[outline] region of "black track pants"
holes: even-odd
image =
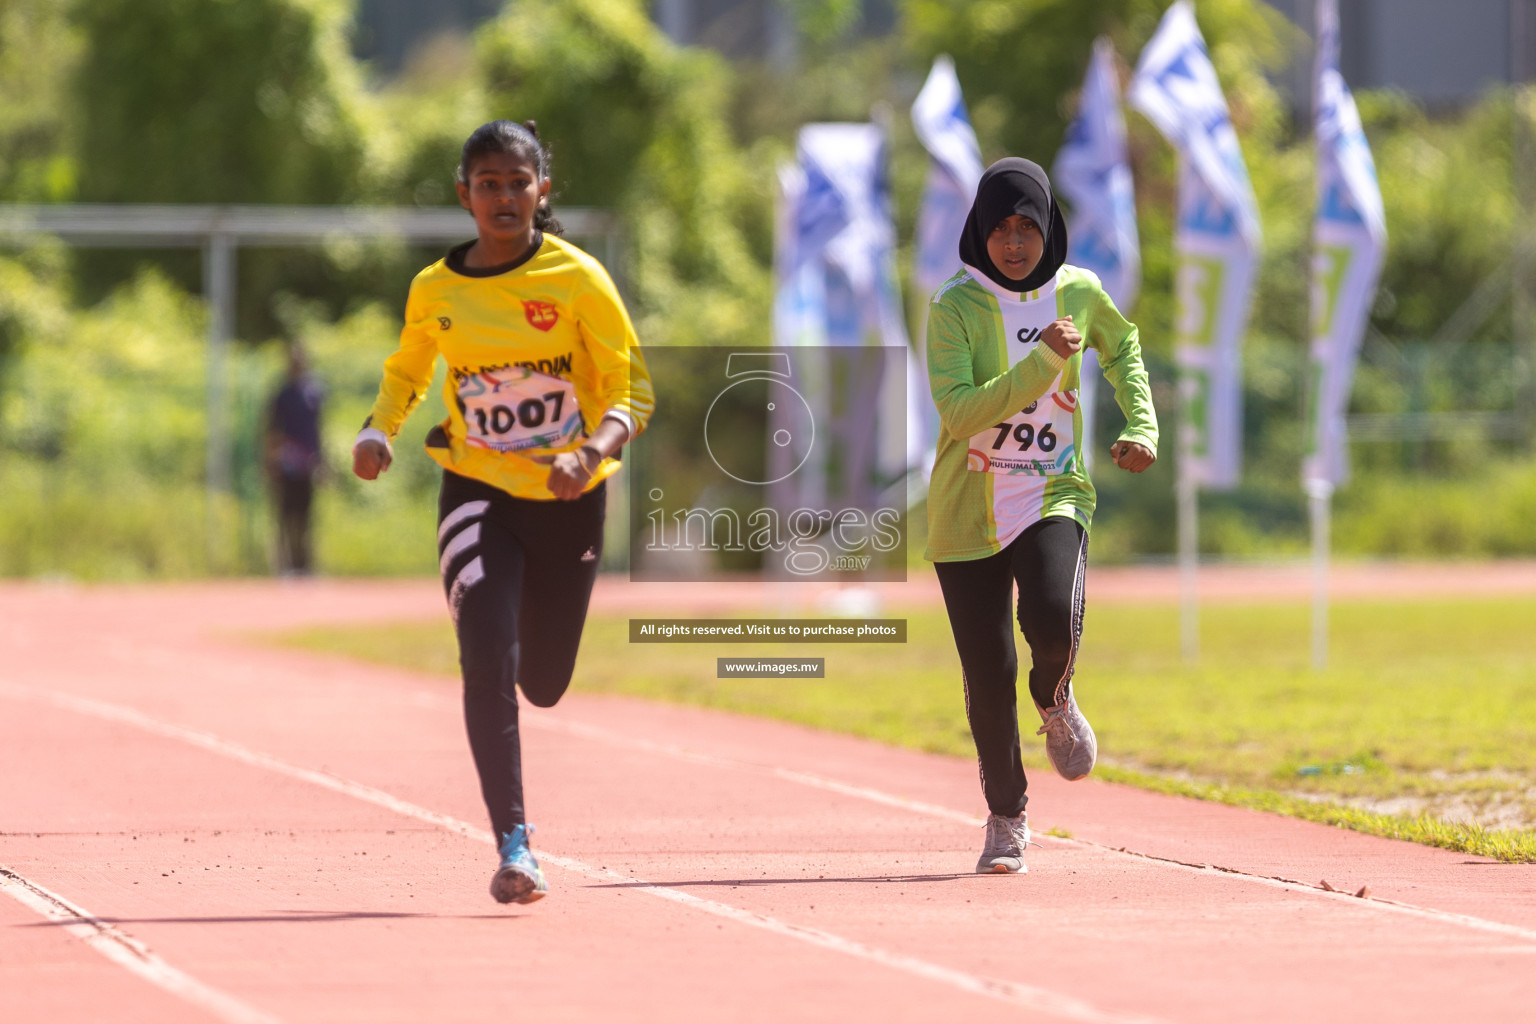
[[[991,813],[1012,817],[1025,810],[1027,783],[1022,765],[1016,691],[1018,664],[1010,613],[1015,585],[1018,591],[1017,620],[1033,656],[1028,685],[1035,703],[1049,708],[1067,697],[1082,627],[1087,538],[1085,529],[1073,519],[1052,517],[1033,524],[1000,553],[978,560],[935,564],[962,667],[967,714],[978,756],[983,791]]]
[[[536,707],[553,707],[569,686],[601,552],[606,485],[601,485],[574,501],[536,501],[517,498],[479,481],[445,471],[440,495],[438,547],[442,577],[459,644],[467,730],[485,801],[497,836],[525,822],[516,688]]]

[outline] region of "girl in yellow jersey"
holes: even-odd
[[[533,125],[500,120],[482,126],[467,139],[456,176],[459,201],[474,217],[478,236],[419,273],[411,284],[399,349],[386,360],[379,396],[353,447],[355,474],[373,480],[392,462],[391,442],[428,387],[439,355],[449,364],[444,397],[450,414],[427,437],[427,452],[445,468],[439,504],[438,546],[443,584],[458,637],[468,736],[501,856],[490,890],[498,902],[533,902],[548,890],[530,846],[522,789],[516,688],[537,707],[553,706],[569,685],[601,551],[607,478],[617,471],[619,449],[643,429],[653,408],[652,389],[630,319],[609,276],[595,258],[555,236],[561,229],[549,210],[548,158]]]

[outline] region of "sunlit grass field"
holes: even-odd
[[[1337,602],[1332,611],[1330,665],[1320,673],[1309,668],[1309,609],[1302,603],[1211,606],[1203,611],[1200,662],[1188,667],[1179,656],[1176,607],[1098,602],[1090,607],[1074,686],[1100,742],[1100,778],[1285,813],[1366,831],[1512,860],[1536,860],[1536,598],[1521,599]],[[626,618],[597,616],[588,622],[574,688],[699,705],[786,720],[928,751],[974,756],[962,706],[958,662],[941,609],[909,613],[906,645],[852,644],[629,645]],[[451,628],[444,622],[305,631],[279,637],[281,643],[436,673],[456,683],[457,663]],[[819,680],[716,679],[716,658],[724,656],[824,656],[827,678]],[[1026,695],[1026,756],[1032,768],[1046,768]]]

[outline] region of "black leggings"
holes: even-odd
[[[284,476],[279,479],[278,566],[280,571],[308,572],[311,568],[310,523],[314,489],[313,479],[310,475]]]
[[[1044,708],[1060,704],[1068,695],[1083,620],[1087,533],[1073,518],[1051,517],[1033,524],[998,554],[976,560],[935,564],[962,667],[967,715],[977,751],[983,791],[991,813],[1012,817],[1023,811],[1027,800],[1017,715],[1016,687],[1018,660],[1009,612],[1015,584],[1018,589],[1017,620],[1032,654],[1028,683],[1034,702]]]
[[[574,501],[537,501],[516,498],[486,483],[445,471],[440,495],[438,547],[442,577],[459,644],[467,732],[486,804],[497,836],[525,822],[516,688],[535,706],[551,707],[563,696],[571,679],[601,551],[605,506],[605,483]]]

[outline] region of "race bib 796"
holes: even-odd
[[[1074,469],[1077,454],[1074,433],[1074,415],[1077,405],[1076,390],[1050,393],[1012,416],[970,437],[967,461],[969,471],[1009,475],[1054,476]]]

